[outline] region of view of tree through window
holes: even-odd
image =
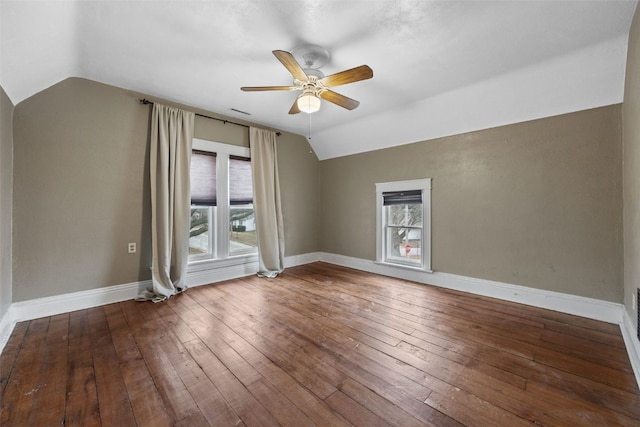
[[[190,229],[190,238],[189,255],[207,254],[211,252],[212,246],[209,240],[209,229],[210,207],[191,207]]]
[[[376,204],[377,208],[376,221],[377,226],[376,241],[376,260],[380,263],[390,264],[430,271],[431,247],[430,225],[431,221],[431,178],[390,182],[376,183]]]
[[[414,203],[410,204],[396,204],[385,206],[385,215],[387,219],[387,258],[392,259],[399,260],[410,263],[421,264],[422,234],[422,203]]]

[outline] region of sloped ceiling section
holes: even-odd
[[[307,136],[321,160],[375,149],[622,102],[627,36],[637,1],[633,0],[475,1],[374,0],[226,1],[20,1],[0,1],[0,83],[15,104],[68,77],[82,77]],[[290,50],[305,43],[324,46],[332,56],[322,70],[326,75],[366,63],[374,69],[374,79],[335,88],[339,92],[362,102],[353,112],[325,102],[318,114],[287,114],[297,92],[240,92],[241,85],[291,85],[292,78],[270,52],[275,49]],[[230,108],[250,112],[250,116],[233,112]]]

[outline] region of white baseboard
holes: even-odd
[[[11,333],[18,322],[80,310],[132,299],[152,283],[150,281],[144,281],[99,288],[65,294],[22,301],[12,303],[8,311],[0,322],[0,353],[4,348]]]
[[[640,385],[640,343],[635,335],[635,329],[623,305],[600,300],[505,283],[439,272],[428,273],[379,264],[373,261],[321,252],[285,257],[285,268],[320,261],[374,273],[442,287],[557,311],[620,325],[622,334],[636,379]],[[16,323],[22,321],[69,312],[132,299],[147,287],[151,285],[151,281],[143,281],[36,299],[13,303],[0,321],[0,352],[2,351]],[[245,264],[227,265],[214,269],[194,268],[189,271],[187,277],[188,286],[193,287],[254,274],[258,271],[257,261]]]
[[[187,274],[187,283],[188,287],[195,287],[218,282],[251,275],[256,274],[259,268],[259,263],[256,261],[243,264],[230,265],[213,269],[206,269],[190,271]]]
[[[285,257],[284,264],[285,268],[289,268],[297,266],[311,263],[315,262],[320,261],[321,254],[318,252],[310,253]]]
[[[390,276],[451,289],[552,310],[621,325],[623,305],[617,303],[556,292],[543,290],[517,285],[439,272],[431,273],[380,264],[373,261],[333,254],[321,253],[320,260],[330,263],[374,273]]]
[[[131,299],[135,298],[142,290],[151,285],[151,280],[99,288],[59,295],[34,299],[12,303],[10,310],[13,320],[17,322],[65,313],[99,306]]]
[[[5,346],[12,332],[15,325],[11,318],[11,309],[9,308],[7,312],[0,319],[0,354]]]
[[[640,385],[640,342],[636,334],[636,329],[627,311],[623,307],[623,321],[620,327],[630,361],[638,384]]]

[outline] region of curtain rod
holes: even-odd
[[[198,113],[193,113],[197,116],[210,119],[219,121],[224,123],[225,124],[229,123],[235,125],[247,128],[251,127],[250,126],[243,124],[235,122],[206,115]],[[138,100],[140,103],[146,105],[152,105],[155,103],[145,98],[143,98]],[[279,136],[281,135],[281,132],[276,132],[276,135]]]

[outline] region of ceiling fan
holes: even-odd
[[[277,50],[271,51],[276,57],[293,76],[293,86],[273,86],[241,87],[241,91],[302,91],[289,110],[289,114],[297,114],[301,112],[312,113],[320,110],[321,98],[349,110],[358,108],[359,102],[329,89],[338,86],[372,78],[374,73],[369,66],[364,65],[326,76],[319,69],[328,59],[328,52],[317,46],[304,46],[291,52]],[[305,68],[301,67],[294,54],[302,58],[305,64]]]

